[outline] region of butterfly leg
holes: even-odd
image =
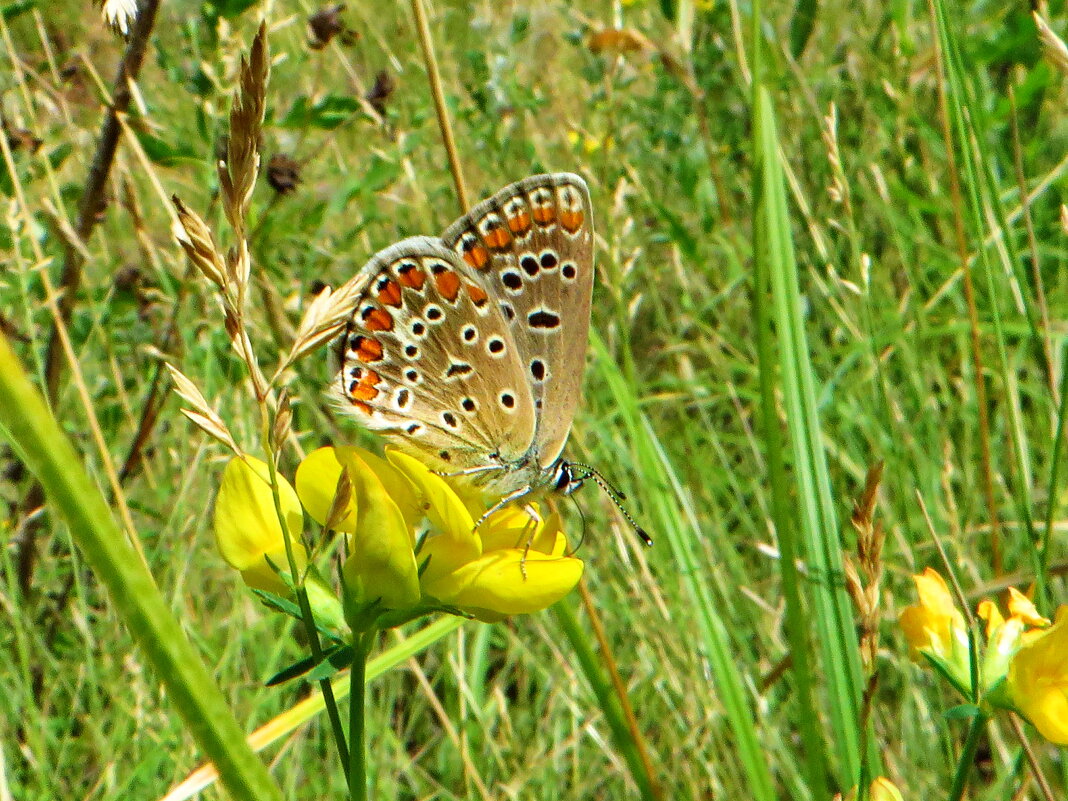
[[[502,470],[502,467],[497,465],[484,465],[450,472],[436,471],[430,471],[435,475],[446,478],[452,478],[478,474],[486,472]]]
[[[511,504],[525,497],[533,492],[533,487],[527,486],[519,489],[502,498],[485,512],[481,516],[474,524],[473,531],[477,531],[480,526],[492,515]]]
[[[538,524],[542,522],[542,518],[532,504],[527,503],[522,506],[523,510],[527,513],[530,518],[526,527],[530,532],[526,539],[523,556],[520,562],[520,568],[524,581],[527,577],[525,564],[533,539],[537,531]]]

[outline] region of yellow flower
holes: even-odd
[[[937,571],[927,567],[923,574],[913,576],[920,604],[905,608],[899,618],[899,623],[910,647],[910,656],[914,659],[920,658],[920,652],[926,652],[944,661],[952,661],[960,655],[962,649],[966,659],[968,646],[966,625],[963,616],[956,608],[946,582]]]
[[[1068,607],[1061,607],[1054,625],[1024,642],[1010,662],[1007,681],[1007,694],[1018,711],[1032,723],[1045,738],[1058,745],[1068,745]]]
[[[348,534],[349,556],[342,568],[351,600],[358,606],[372,605],[394,610],[411,608],[421,600],[414,551],[414,531],[394,497],[406,496],[407,508],[415,510],[414,502],[404,478],[388,463],[364,450],[351,446],[339,448],[323,448],[311,453],[297,470],[297,490],[309,514],[324,526],[333,503],[333,498],[343,472],[351,489],[349,500],[335,528]]]
[[[245,582],[251,587],[283,595],[288,594],[287,586],[272,567],[271,562],[288,575],[289,569],[282,529],[277,515],[269,479],[269,466],[260,460],[248,456],[232,458],[225,468],[214,511],[214,523],[217,545],[222,556],[231,566],[240,571]],[[288,482],[278,475],[280,504],[290,537],[298,570],[306,566],[306,552],[299,539],[303,526],[303,515],[298,497]]]
[[[380,601],[385,608],[404,609],[418,605],[455,607],[485,622],[547,608],[572,590],[583,573],[582,561],[566,555],[567,545],[558,514],[535,520],[524,510],[511,507],[496,512],[475,528],[486,507],[483,501],[428,470],[419,460],[390,449],[385,460],[357,447],[323,448],[309,455],[297,471],[297,490],[310,515],[323,524],[329,511],[343,469],[354,490],[337,529],[349,534],[351,554],[343,570],[347,581],[354,583],[362,602]]]
[[[511,615],[535,612],[550,606],[572,590],[582,576],[583,561],[567,555],[567,540],[561,529],[558,514],[535,520],[524,509],[506,508],[493,514],[474,531],[474,519],[467,506],[450,484],[430,471],[418,460],[391,449],[386,456],[409,480],[428,505],[427,515],[432,524],[431,533],[419,554],[420,564],[427,560],[421,583],[424,594],[443,603],[455,606],[486,622],[492,622]]]

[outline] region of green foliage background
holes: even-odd
[[[754,224],[775,199],[754,190],[760,141],[781,155],[791,244],[778,239],[778,256],[796,258],[803,357],[794,367],[814,385],[813,405],[790,417],[790,386],[775,394],[788,442],[810,430],[828,475],[810,478],[791,449],[781,452],[800,539],[805,501],[825,492],[832,521],[816,532],[826,547],[853,549],[849,513],[871,463],[886,461],[878,514],[888,532],[881,613],[884,624],[872,725],[873,762],[912,798],[946,796],[967,725],[943,715],[958,699],[911,664],[892,620],[913,597],[909,574],[941,563],[917,501],[921,496],[971,601],[1046,575],[1045,608],[1064,598],[1064,482],[1052,477],[1068,311],[1062,208],[1066,146],[1064,74],[1042,59],[1034,23],[1024,6],[895,2],[768,3],[762,10],[762,73],[777,125],[754,132],[752,7],[734,2],[479,2],[432,4],[432,29],[468,186],[479,197],[537,170],[577,170],[591,183],[599,237],[591,357],[570,454],[611,474],[658,545],[643,552],[604,495],[583,492],[569,527],[582,533],[587,576],[666,798],[767,797],[746,770],[737,715],[749,716],[775,798],[824,799],[849,786],[847,746],[834,738],[833,710],[847,704],[819,640],[818,570],[801,570],[812,680],[800,675],[786,629],[767,435],[761,425],[757,308],[769,298],[754,292]],[[252,206],[256,344],[265,365],[284,349],[317,281],[339,285],[373,252],[406,235],[440,232],[459,213],[407,4],[353,2],[340,16],[352,33],[317,51],[307,45],[307,4],[163,3],[120,150],[69,332],[112,460],[126,460],[163,351],[197,382],[244,445],[254,447],[259,421],[210,288],[190,274],[171,233],[168,197],[175,192],[226,240],[214,173],[239,57],[265,16],[274,60],[262,148],[265,160],[284,152],[301,166],[296,191],[279,195],[261,178]],[[11,451],[3,453],[0,571],[0,780],[16,799],[161,797],[201,756],[62,526],[48,513],[30,551],[24,506],[30,481]],[[548,613],[493,626],[471,624],[372,684],[369,721],[373,798],[624,798],[637,792],[559,620]],[[39,271],[58,277],[66,230],[75,215],[121,45],[89,4],[17,2],[0,7],[0,102],[16,169],[0,171],[0,322],[36,379],[51,329]],[[264,688],[263,680],[304,653],[295,629],[262,609],[213,552],[210,504],[225,453],[185,421],[170,400],[123,489],[154,576],[249,731],[296,702],[306,687]],[[345,791],[323,720],[270,752],[286,797],[332,797]],[[324,404],[325,358],[305,360],[294,385],[295,429],[304,448],[367,439]],[[1013,798],[1028,772],[1011,729],[995,723],[982,742],[971,789],[975,798]],[[104,488],[101,461],[69,379],[53,411]],[[983,375],[976,376],[955,222],[958,209],[974,284]],[[649,45],[622,56],[591,52],[589,36],[612,26],[642,32]],[[1046,778],[1062,796],[1068,783],[1064,759],[1031,733]],[[985,380],[994,515],[985,497],[978,378]],[[946,64],[950,121],[963,120],[948,151],[938,106],[939,64]],[[395,85],[378,120],[363,99],[382,70]],[[16,185],[27,199],[35,226],[27,230],[14,210]],[[814,722],[822,746],[801,748],[804,721]],[[1055,31],[1066,25],[1062,2],[1045,9]],[[1054,522],[1050,549],[1037,549],[1047,517]],[[1030,202],[1023,214],[1017,160]],[[943,16],[939,62],[935,17]]]

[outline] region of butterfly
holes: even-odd
[[[529,501],[548,492],[569,495],[591,477],[614,498],[622,496],[593,468],[566,460],[562,455],[581,394],[594,279],[592,207],[588,188],[582,177],[567,172],[531,176],[504,188],[449,226],[441,237],[409,237],[375,254],[360,270],[352,315],[331,353],[337,371],[331,383],[336,402],[366,428],[378,432],[441,475],[461,478],[500,500],[482,517],[513,503]],[[647,545],[652,540],[634,524]]]

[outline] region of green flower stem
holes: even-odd
[[[652,780],[646,771],[646,767],[612,686],[604,677],[599,666],[597,657],[588,640],[588,635],[579,622],[572,601],[567,597],[552,607],[558,621],[578,660],[581,672],[586,678],[595,694],[611,730],[613,739],[629,770],[631,776],[637,786],[640,797],[646,801],[656,801],[658,796]]]
[[[283,535],[287,561],[303,623],[313,657],[318,662],[323,661],[323,653],[313,612],[310,605],[305,584],[305,575],[298,572],[291,536],[281,504],[280,489],[274,452],[274,443],[270,434],[272,430],[267,402],[260,402],[263,443],[268,457],[267,461],[275,510]],[[326,710],[338,750],[342,770],[346,770],[349,763],[349,753],[339,711],[329,679],[321,679],[320,684]]]
[[[990,718],[987,714],[979,710],[971,720],[971,724],[963,750],[958,761],[948,799],[950,801],[961,801],[965,791],[968,776],[974,764],[975,756],[981,737]]]
[[[367,801],[367,785],[365,751],[366,662],[375,631],[363,633],[357,633],[354,639],[354,649],[352,667],[350,673],[349,759],[348,772],[348,782],[351,801]]]
[[[20,458],[43,485],[52,510],[68,523],[70,534],[110,596],[111,602],[167,691],[168,702],[178,711],[195,740],[217,767],[221,779],[232,798],[247,801],[282,801],[282,794],[262,763],[247,746],[245,736],[196,649],[192,647],[149,573],[122,531],[118,528],[104,499],[85,471],[81,458],[61,431],[38,391],[33,387],[4,336],[0,334],[0,434],[9,441]]]

